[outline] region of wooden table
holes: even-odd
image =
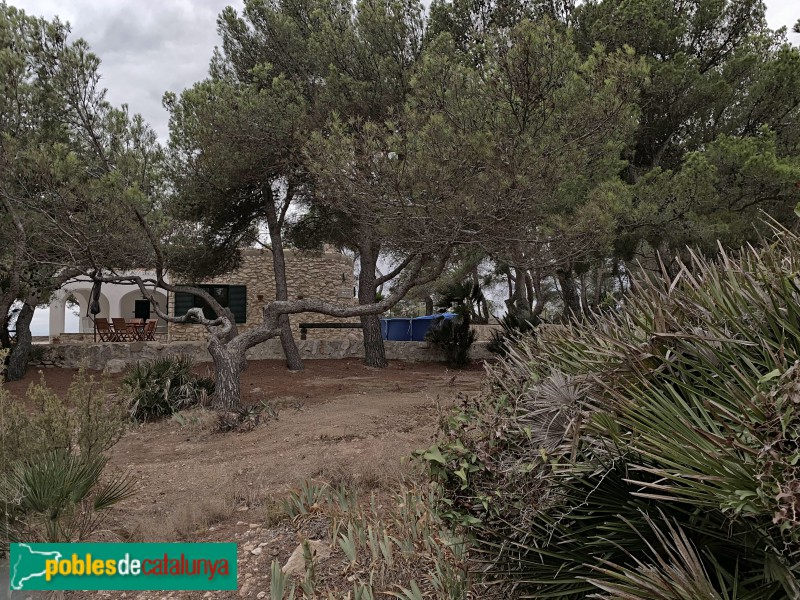
[[[127,322],[128,331],[136,341],[145,341],[146,337],[146,328],[147,324],[138,322]]]

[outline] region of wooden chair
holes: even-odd
[[[145,327],[144,336],[145,341],[155,341],[154,333],[156,328],[157,322],[156,320],[148,320]]]
[[[132,333],[127,323],[124,318],[113,318],[111,319],[116,337],[115,341],[129,341],[135,337]]]
[[[95,318],[94,322],[96,329],[101,341],[108,342],[117,341],[115,332],[106,318]]]

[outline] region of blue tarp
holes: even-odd
[[[420,317],[412,319],[411,328],[411,341],[424,341],[426,333],[427,333],[432,323],[437,319],[443,318],[446,319],[452,319],[456,315],[453,313],[444,313],[433,315]]]
[[[413,318],[393,318],[381,319],[381,329],[384,340],[393,341],[424,341],[425,336],[429,328],[435,319],[442,318],[450,319],[456,316],[453,312]]]

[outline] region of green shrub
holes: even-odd
[[[80,369],[71,382],[66,394],[67,404],[75,409],[72,416],[76,425],[74,444],[79,448],[82,454],[93,456],[105,452],[118,442],[128,427],[129,419],[124,403],[112,393],[112,383],[109,377],[105,374],[98,380],[91,376],[87,376],[84,369]]]
[[[104,514],[110,507],[133,494],[136,480],[126,475],[115,474],[104,480],[102,474],[108,458],[100,454],[90,455],[76,454],[62,448],[17,461],[9,472],[4,475],[0,484],[0,494],[5,506],[4,517],[0,523],[0,534],[4,541],[67,542],[84,540],[101,527]]]
[[[125,408],[108,396],[109,380],[105,377],[98,382],[81,370],[75,377],[67,393],[66,404],[42,381],[29,387],[26,400],[35,410],[27,412],[21,402],[14,400],[0,385],[0,440],[0,505],[4,506],[0,518],[0,538],[5,543],[12,541],[38,541],[65,542],[85,539],[101,526],[108,509],[134,492],[133,478],[117,473],[103,475],[107,459],[103,453],[117,442],[125,430],[128,420]]]
[[[800,597],[800,255],[800,238],[783,230],[763,249],[746,248],[738,258],[725,254],[715,263],[694,255],[676,277],[641,278],[619,312],[599,316],[591,323],[574,323],[542,331],[538,338],[513,347],[490,373],[490,391],[474,403],[466,404],[443,421],[442,436],[423,456],[446,494],[440,509],[453,522],[466,526],[483,552],[486,576],[506,583],[514,596],[536,598],[721,599],[776,599]]]
[[[531,311],[517,310],[511,310],[502,317],[499,322],[502,329],[499,331],[493,331],[491,339],[487,347],[490,352],[505,357],[508,353],[510,345],[514,344],[516,340],[535,337],[536,333],[536,327],[541,324],[541,319],[531,314]]]
[[[470,349],[475,339],[475,332],[471,329],[469,312],[462,310],[450,319],[440,318],[434,320],[424,338],[443,350],[448,364],[455,367],[462,367],[469,364],[469,355]]]
[[[128,399],[130,416],[139,421],[144,421],[162,418],[202,402],[215,391],[213,380],[195,375],[192,370],[194,365],[189,357],[181,355],[160,358],[140,362],[128,370],[122,381],[121,393]]]

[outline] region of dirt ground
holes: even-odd
[[[387,370],[373,370],[354,360],[308,360],[304,371],[290,374],[281,361],[252,361],[243,376],[242,391],[245,404],[265,402],[277,411],[277,416],[244,433],[214,433],[214,415],[204,411],[187,411],[177,418],[135,427],[111,450],[110,468],[133,472],[140,483],[137,494],[114,509],[107,524],[106,541],[235,541],[239,543],[239,592],[187,593],[129,592],[127,597],[233,598],[239,597],[269,598],[269,565],[274,558],[284,562],[296,546],[299,532],[295,526],[275,522],[275,503],[290,489],[309,479],[333,483],[344,482],[367,490],[390,491],[413,470],[408,459],[414,450],[429,445],[435,432],[439,406],[449,406],[458,399],[479,393],[484,367],[453,371],[440,364],[393,362]],[[48,384],[61,392],[66,389],[73,374],[69,370],[49,369],[43,373]],[[24,381],[6,385],[12,393],[19,396],[38,375],[31,372]],[[80,592],[69,597],[123,597],[114,594]]]

